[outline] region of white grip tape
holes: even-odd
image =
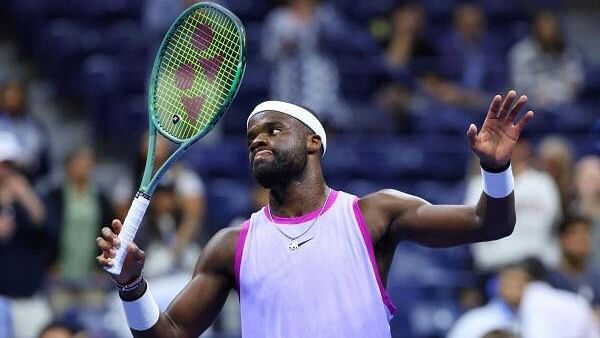
[[[134,199],[123,224],[123,226],[119,235],[120,244],[115,257],[113,260],[113,267],[104,269],[114,275],[120,275],[124,260],[126,256],[128,246],[134,239],[150,201],[141,195],[137,195]]]
[[[122,301],[122,305],[124,310],[127,322],[130,328],[139,331],[144,331],[149,329],[155,325],[158,321],[160,316],[160,310],[150,291],[149,284],[144,294],[138,299],[134,301]]]
[[[494,173],[481,169],[483,180],[483,191],[489,196],[493,198],[505,198],[513,192],[514,188],[514,180],[512,171],[512,167],[510,165],[507,169],[499,173]]]

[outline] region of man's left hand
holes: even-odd
[[[495,95],[491,103],[486,118],[479,133],[475,124],[471,124],[467,132],[471,148],[480,159],[482,165],[487,168],[496,169],[506,166],[509,162],[519,136],[526,124],[530,121],[534,114],[533,111],[529,111],[517,121],[515,120],[519,112],[527,102],[527,96],[523,95],[516,100],[517,94],[513,89],[507,93],[504,99],[499,95]]]

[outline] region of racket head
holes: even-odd
[[[155,59],[149,85],[148,99],[150,122],[161,134],[176,143],[192,142],[200,138],[212,129],[227,110],[236,94],[244,74],[246,61],[246,37],[244,28],[240,20],[231,12],[218,4],[201,2],[191,6],[178,17],[164,37]]]

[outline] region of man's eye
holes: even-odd
[[[275,135],[279,133],[280,131],[281,133],[281,129],[277,128],[273,128],[271,131],[272,134]]]

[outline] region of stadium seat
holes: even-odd
[[[243,181],[227,179],[212,179],[207,186],[208,210],[208,225],[211,232],[213,232],[228,225],[235,217],[249,217],[248,213],[251,208],[251,186],[247,181]]]

